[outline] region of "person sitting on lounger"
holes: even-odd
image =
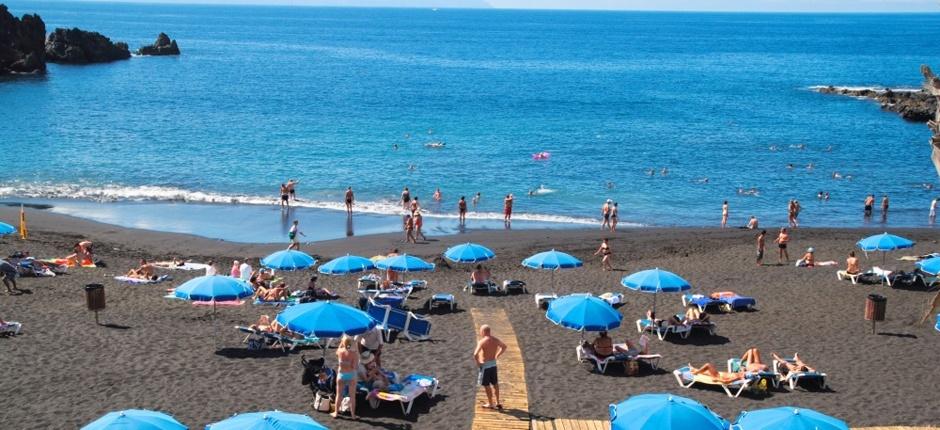
[[[374,390],[381,390],[389,386],[390,382],[387,376],[375,362],[373,354],[368,351],[365,351],[360,354],[359,379]]]
[[[591,344],[595,355],[599,358],[605,358],[614,354],[613,340],[608,335],[607,331],[601,331]]]
[[[272,288],[259,287],[256,293],[255,298],[268,302],[285,301],[289,299],[289,293],[285,282],[281,282]]]
[[[815,264],[814,249],[815,248],[809,247],[806,252],[801,259],[797,260],[796,265],[798,267],[814,267]]]
[[[687,325],[705,323],[709,322],[710,317],[706,312],[702,311],[695,304],[690,304],[686,309],[681,321],[678,316],[671,316],[668,321],[668,325]]]
[[[750,348],[742,355],[741,359],[743,363],[746,363],[745,370],[752,372],[759,372],[767,370],[770,367],[762,362],[760,354],[758,348]]]
[[[153,266],[146,261],[145,259],[141,259],[138,267],[129,271],[126,276],[130,278],[143,279],[149,280],[156,279],[157,276],[155,275]]]
[[[690,373],[694,375],[706,375],[716,380],[716,382],[727,384],[740,380],[746,377],[746,372],[719,372],[712,363],[705,363],[702,367],[696,368],[689,364]]]
[[[837,272],[841,279],[847,277],[856,276],[860,274],[861,272],[859,265],[859,261],[856,256],[854,251],[851,251],[846,261],[846,270]]]
[[[471,274],[470,279],[472,285],[477,286],[484,286],[488,284],[491,277],[491,273],[485,268],[482,265],[478,264],[475,269]]]
[[[787,374],[791,372],[815,372],[815,369],[809,366],[799,358],[798,353],[795,353],[792,360],[784,359],[780,357],[775,353],[773,353],[773,359],[780,363],[782,368],[779,370],[786,370]]]
[[[622,346],[618,345],[613,348],[617,354],[624,354],[631,357],[634,357],[638,355],[645,355],[649,354],[649,347],[648,343],[644,344],[631,341],[630,339],[626,339],[624,344],[626,348]]]

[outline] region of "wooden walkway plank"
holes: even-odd
[[[528,395],[525,379],[525,370],[522,355],[515,332],[504,309],[482,309],[472,308],[471,313],[477,335],[480,326],[485,324],[490,326],[494,335],[506,344],[507,348],[499,360],[498,371],[500,398],[503,405],[503,411],[496,411],[482,408],[482,404],[488,402],[483,387],[478,387],[474,419],[472,429],[477,430],[528,430],[533,426],[529,414]],[[541,427],[550,430],[552,427]]]

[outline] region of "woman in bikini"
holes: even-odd
[[[618,221],[618,203],[614,202],[610,210],[610,232],[616,232],[616,229]]]
[[[405,231],[405,243],[416,243],[414,232],[414,223],[412,215],[406,215],[404,219],[403,227]]]
[[[768,366],[762,362],[760,354],[758,348],[750,348],[742,355],[741,359],[743,363],[746,363],[745,370],[752,372],[759,372],[767,370],[769,366]]]
[[[600,246],[594,255],[602,255],[602,269],[606,271],[612,271],[613,269],[610,261],[612,253],[609,244],[609,239],[605,238]]]
[[[336,350],[338,365],[337,372],[338,376],[336,386],[336,407],[334,411],[331,415],[334,419],[338,416],[339,408],[343,401],[343,395],[347,388],[349,393],[349,411],[352,419],[357,419],[356,412],[356,396],[359,362],[360,358],[357,348],[353,347],[353,339],[347,335],[343,335]]]
[[[799,358],[798,353],[795,353],[792,360],[783,359],[775,353],[772,353],[773,357],[788,373],[793,372],[813,372],[816,370],[809,366]]]

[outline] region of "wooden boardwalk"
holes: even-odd
[[[475,413],[472,428],[476,430],[528,430],[530,426],[530,419],[527,388],[525,380],[525,370],[522,355],[515,332],[504,309],[482,309],[472,308],[471,312],[477,336],[481,325],[485,324],[491,327],[493,335],[497,337],[507,345],[507,349],[499,359],[498,372],[500,396],[504,409],[500,411],[485,409],[481,407],[487,401],[484,389],[480,386],[477,391]]]
[[[600,420],[587,420],[567,419],[558,418],[554,419],[533,419],[531,422],[531,430],[610,430],[610,424],[608,421]]]

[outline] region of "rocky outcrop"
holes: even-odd
[[[175,40],[171,40],[166,34],[161,32],[153,44],[141,47],[137,52],[140,55],[151,55],[155,56],[166,55],[180,55],[180,51]]]
[[[935,98],[923,90],[900,90],[865,88],[861,89],[829,86],[817,88],[818,92],[826,94],[835,94],[868,99],[876,101],[880,104],[882,109],[897,113],[906,120],[916,122],[926,122],[932,119],[937,109],[937,102]]]
[[[130,53],[127,44],[122,42],[113,43],[110,39],[96,32],[83,31],[77,28],[67,29],[57,28],[49,35],[45,45],[46,60],[49,62],[67,64],[83,64],[111,62],[130,58]]]
[[[11,15],[5,5],[0,4],[0,75],[15,74],[42,73],[46,72],[46,63],[44,51],[45,31],[44,21],[37,15],[24,15],[21,20]]]

